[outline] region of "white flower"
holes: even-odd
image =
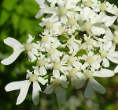
[[[13,54],[7,58],[1,61],[2,64],[7,65],[8,65],[14,62],[25,49],[24,44],[23,46],[20,42],[13,38],[9,37],[5,39],[4,42],[4,43],[12,48],[13,48]]]
[[[65,58],[64,56],[62,59],[58,59],[53,62],[53,73],[54,77],[56,74],[60,74],[62,71],[63,74],[67,74],[66,73],[68,69]]]
[[[72,87],[73,86],[77,89],[79,89],[83,87],[84,86],[86,77],[83,75],[85,74],[83,74],[78,70],[75,68],[70,67],[67,74],[66,73],[67,77],[71,80]]]
[[[69,41],[68,39],[66,46],[67,44],[67,46],[70,50],[70,52],[68,53],[72,54],[76,54],[79,50],[79,46],[81,43],[82,42],[78,40],[77,41],[73,35],[70,39],[69,37]]]
[[[81,9],[80,16],[79,20],[80,18],[82,22],[85,21],[87,21],[83,23],[85,24],[81,24],[81,30],[84,31],[85,31],[91,35],[91,32],[94,36],[95,35],[99,36],[105,33],[105,29],[102,25],[102,22],[100,16],[91,9],[87,7],[83,7],[85,8]]]
[[[57,3],[58,6],[57,7],[55,6],[53,7],[54,11],[54,15],[53,13],[54,16],[59,18],[62,23],[67,23],[69,17],[70,18],[71,16],[75,16],[76,18],[77,12],[78,11],[80,10],[78,6],[77,7],[77,3],[81,0],[68,0],[70,1],[66,0],[58,0]]]
[[[53,92],[57,92],[55,91],[56,89],[56,88],[60,87],[65,88],[69,87],[68,86],[67,78],[63,75],[60,75],[58,72],[57,74],[53,74],[53,76],[51,78],[51,84],[47,86],[45,90],[43,91],[47,94],[51,94]],[[62,94],[63,94],[64,93],[59,93]],[[64,95],[62,95],[62,96],[63,96]]]
[[[75,69],[80,70],[82,66],[82,65],[79,61],[79,59],[74,55],[76,54],[71,54],[73,55],[64,55],[63,58],[65,60],[66,64],[68,67],[69,70],[71,67],[77,68]]]
[[[95,49],[94,48],[99,46],[97,41],[92,38],[90,37],[92,36],[86,36],[88,35],[84,34],[84,41],[85,39],[84,43],[81,43],[80,49],[84,49],[89,50]]]
[[[40,12],[35,16],[38,18],[44,14],[47,13],[45,14],[49,14],[52,16],[48,17],[48,16],[45,18],[43,20],[40,24],[44,26],[44,25],[46,26],[46,30],[45,31],[50,33],[51,34],[55,35],[56,34],[60,35],[62,33],[66,32],[70,34],[72,34],[78,27],[77,20],[78,22],[78,13],[76,12],[80,11],[79,5],[78,7],[77,4],[80,0],[55,0],[51,1],[53,0],[48,0],[50,5],[50,6],[47,5],[45,1],[46,0],[44,0],[40,2],[40,0],[37,0],[37,1],[40,6]]]
[[[57,35],[62,35],[60,34],[64,33],[65,30],[62,25],[61,22],[59,22],[57,18],[52,17],[50,18],[43,18],[41,23],[39,24],[44,27],[45,25],[45,29],[44,33],[46,33],[52,35],[52,36]]]
[[[87,54],[89,55],[84,55],[81,57],[84,61],[85,59],[85,62],[82,66],[83,70],[84,69],[88,67],[91,66],[91,69],[98,69],[102,66],[100,66],[101,60],[100,55],[96,55],[91,51]]]
[[[105,2],[103,3],[102,3],[100,7],[102,11],[106,11],[112,14],[113,14],[118,17],[118,10],[117,6],[114,5],[109,3],[110,2]]]
[[[39,18],[44,14],[49,14],[50,12],[50,15],[53,11],[50,7],[49,8],[47,4],[46,6],[45,0],[37,0],[35,1],[39,4],[40,8],[39,12],[37,13],[35,17],[38,18]]]
[[[48,74],[47,73],[47,69],[51,69],[53,65],[49,58],[47,58],[43,55],[40,55],[40,57],[38,57],[37,64],[37,66],[41,74],[42,73],[44,75]]]
[[[84,92],[85,97],[89,98],[93,96],[94,92],[95,91],[96,91],[103,94],[104,92],[105,94],[105,90],[103,86],[94,79],[94,77],[104,77],[102,78],[106,77],[110,77],[114,76],[114,72],[110,70],[106,69],[102,69],[99,71],[92,71],[86,70],[84,73],[84,74],[89,80],[87,86],[85,90],[85,94]]]
[[[40,46],[36,43],[31,42],[35,39],[29,34],[28,37],[28,39],[24,45],[28,55],[31,62],[35,61],[37,58],[38,55],[39,57],[38,49],[40,48],[37,46]]]
[[[26,51],[30,60],[30,63],[34,61],[33,72],[27,71],[26,80],[22,81],[18,81],[9,83],[5,88],[6,91],[20,90],[19,96],[18,96],[16,104],[21,104],[25,99],[27,95],[30,85],[33,85],[32,95],[32,99],[34,104],[38,104],[39,100],[39,93],[42,91],[40,86],[44,87],[44,93],[48,94],[55,93],[57,97],[60,106],[65,100],[65,90],[68,86],[69,81],[71,85],[77,89],[83,87],[87,81],[87,86],[84,93],[85,97],[90,98],[94,93],[96,91],[100,93],[105,93],[105,90],[103,86],[95,80],[95,77],[111,77],[118,73],[118,66],[115,64],[118,64],[118,51],[117,47],[118,41],[118,25],[117,27],[118,19],[118,8],[114,5],[107,2],[103,2],[103,3],[99,0],[35,0],[38,4],[40,9],[35,18],[39,18],[42,20],[39,24],[44,30],[39,36],[39,40],[38,38],[36,42],[31,35],[28,35],[28,39],[26,43],[22,44],[14,38],[8,38],[4,40],[4,43],[12,48],[13,48],[13,54],[9,57],[1,61],[1,64],[8,65],[14,62],[23,51]],[[114,70],[104,69],[106,68],[110,68],[111,61],[115,66]]]
[[[38,45],[36,43],[32,43],[32,42],[34,39],[29,33],[28,38],[28,39],[25,44],[21,44],[20,42],[13,38],[9,37],[4,40],[4,43],[12,48],[13,48],[13,54],[7,58],[1,61],[2,64],[7,65],[11,64],[12,63],[17,59],[22,52],[26,50],[29,57],[31,61],[33,61],[37,59],[36,55],[37,57],[38,55]]]
[[[40,43],[39,42],[40,46],[39,44],[40,48],[40,51],[47,51],[52,48],[56,48],[55,49],[60,46],[61,46],[61,44],[57,38],[55,37],[49,36],[51,35],[45,34],[47,35],[43,35]]]
[[[109,37],[111,36],[105,36],[104,38],[100,40],[101,44],[100,42],[100,50],[101,58],[103,61],[103,66],[108,67],[109,65],[109,61],[113,62],[114,63],[118,64],[118,52],[116,51],[115,50],[116,46],[114,45],[113,44],[111,40],[113,39]]]
[[[63,53],[56,49],[52,47],[53,48],[48,49],[47,52],[48,57],[52,60],[50,61],[56,61],[61,57]]]
[[[19,96],[18,96],[16,104],[18,105],[22,103],[25,99],[27,95],[29,87],[30,87],[31,83],[33,83],[32,98],[34,104],[37,105],[39,101],[39,93],[41,90],[40,86],[38,82],[39,82],[43,85],[45,85],[47,83],[47,79],[46,81],[43,77],[41,77],[39,72],[36,70],[34,70],[34,74],[31,73],[33,72],[27,71],[28,72],[27,76],[27,80],[21,81],[12,82],[6,85],[5,89],[7,92],[15,90],[20,90]]]
[[[115,16],[108,16],[104,13],[100,13],[99,15],[101,18],[101,22],[102,22],[108,27],[112,25],[113,25],[113,24],[115,21],[117,17]]]

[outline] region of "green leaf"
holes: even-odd
[[[76,55],[77,56],[81,56],[85,54],[87,54],[86,50],[82,49],[78,51]]]
[[[19,18],[20,19],[18,15],[17,14],[13,14],[11,20],[15,31],[16,30],[18,29]]]
[[[7,19],[8,20],[10,16],[10,14],[4,10],[1,12],[0,21],[0,26],[1,26],[6,23]]]
[[[69,48],[67,47],[63,47],[61,46],[57,48],[59,51],[65,52],[69,52]]]
[[[2,6],[9,11],[13,10],[15,7],[17,0],[4,0]]]

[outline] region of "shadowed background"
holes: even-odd
[[[8,56],[12,53],[12,49],[3,44],[3,39],[7,38],[8,37],[13,37],[17,39],[22,42],[25,42],[28,34],[32,34],[34,36],[38,39],[38,35],[42,30],[42,28],[37,24],[41,21],[40,20],[36,20],[34,16],[38,10],[38,6],[35,1],[36,0],[0,0],[0,60]],[[8,83],[12,81],[22,80],[25,79],[26,72],[26,68],[30,68],[32,66],[28,64],[28,63],[26,54],[22,54],[17,60],[16,62],[9,66],[5,66],[0,64],[0,110],[57,110],[57,103],[55,97],[55,95],[45,96],[45,94],[41,94],[40,97],[40,102],[39,106],[35,106],[32,104],[31,97],[31,90],[30,88],[29,93],[24,103],[18,106],[15,105],[17,96],[18,96],[19,92],[17,91],[6,93],[4,90],[4,86]],[[106,89],[106,94],[102,95],[97,94],[90,100],[88,100],[84,99],[83,94],[83,89],[82,91],[78,91],[71,88],[70,87],[67,91],[67,102],[65,102],[64,106],[64,110],[118,110],[118,76],[114,76],[116,77],[105,79],[99,79],[98,77],[99,82],[101,82]],[[118,6],[118,0],[107,0],[115,4]]]

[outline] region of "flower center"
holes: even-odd
[[[52,48],[48,50],[48,54],[49,56],[53,55],[53,53],[57,50],[53,48]]]
[[[60,62],[56,62],[54,65],[54,69],[57,70],[59,70],[61,67],[61,63]]]
[[[32,74],[29,79],[31,82],[36,82],[38,80],[38,76],[34,74]]]
[[[88,1],[84,2],[85,5],[89,7],[91,7],[93,3],[93,1],[91,0],[86,0]]]
[[[90,56],[85,60],[90,64],[91,64],[95,62],[94,56]]]
[[[40,66],[44,66],[46,63],[46,61],[41,59],[40,58],[37,62],[38,65]]]
[[[107,52],[103,50],[100,51],[102,57],[104,58],[107,57]]]
[[[88,31],[86,32],[90,32],[91,28],[92,28],[92,24],[88,22],[86,22],[84,27],[86,27],[84,28]]]
[[[47,30],[48,29],[52,29],[53,25],[51,22],[47,22],[46,25]]]
[[[73,68],[74,69],[69,70],[69,76],[70,78],[75,77],[77,72],[78,72],[77,69]]]
[[[74,42],[74,40],[72,38],[68,40],[67,43],[70,47]]]
[[[67,9],[63,6],[59,6],[58,9],[58,14],[61,18],[61,16],[65,16],[67,12]]]
[[[68,60],[68,64],[71,64],[77,59],[73,56],[69,56]]]
[[[84,74],[87,78],[93,78],[93,76],[91,72],[92,71],[86,70],[85,69]]]
[[[107,7],[105,3],[102,3],[100,6],[100,10],[102,11],[106,11],[107,9]]]
[[[27,51],[31,51],[33,47],[34,46],[30,43],[26,43],[28,44],[25,44],[25,48]]]
[[[77,22],[77,21],[74,17],[70,17],[69,20],[69,24],[72,26],[76,24]]]

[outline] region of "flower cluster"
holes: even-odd
[[[84,94],[87,99],[93,96],[94,92],[105,93],[105,89],[100,83],[95,80],[96,77],[111,77],[115,75],[118,71],[118,46],[117,48],[118,42],[118,8],[114,5],[113,5],[108,2],[101,2],[98,0],[36,0],[40,8],[38,13],[36,14],[36,18],[41,18],[39,25],[43,27],[43,32],[39,36],[39,40],[35,42],[33,37],[29,34],[27,42],[22,44],[14,38],[9,37],[4,40],[4,43],[12,48],[13,48],[13,54],[7,58],[1,61],[2,64],[7,65],[13,63],[22,52],[25,51],[28,53],[29,62],[34,64],[36,64],[32,67],[33,71],[27,70],[26,80],[13,82],[9,83],[5,88],[6,91],[21,90],[17,99],[17,104],[21,104],[25,99],[30,85],[33,83],[32,98],[34,104],[38,104],[39,98],[39,93],[43,92],[47,94],[55,93],[59,98],[63,98],[65,94],[65,88],[67,88],[71,85],[77,89],[85,87],[85,91]],[[109,68],[115,65],[115,68]]]

